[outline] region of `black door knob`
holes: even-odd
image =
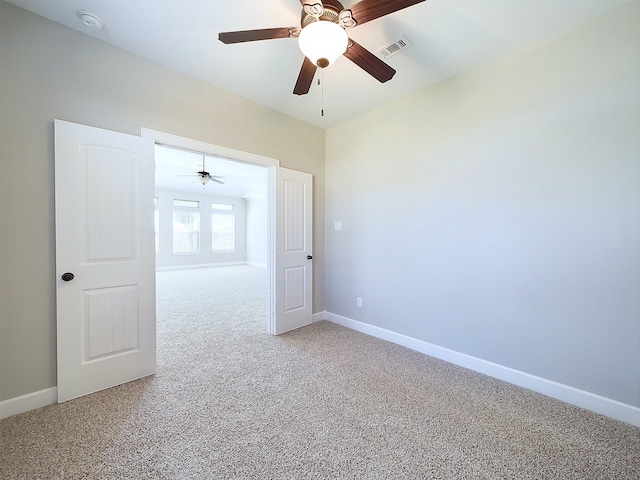
[[[74,274],[69,272],[66,272],[61,276],[62,280],[66,282],[70,281],[74,279]]]
[[[309,260],[311,260],[313,257],[310,255],[308,255],[307,258]]]

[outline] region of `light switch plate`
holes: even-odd
[[[342,230],[342,221],[335,221],[334,226],[335,231],[339,231]]]

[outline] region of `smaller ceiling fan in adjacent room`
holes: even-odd
[[[388,81],[395,75],[396,71],[372,53],[348,37],[346,30],[425,1],[426,0],[361,0],[347,9],[337,0],[300,0],[302,7],[300,26],[226,32],[219,33],[219,40],[226,44],[238,43],[262,40],[288,38],[298,38],[299,47],[305,56],[293,93],[297,95],[304,95],[308,93],[318,67],[325,68],[343,55],[382,83]]]
[[[203,155],[202,160],[203,160],[202,165],[202,170],[192,174],[182,175],[176,175],[179,177],[197,177],[204,187],[210,180],[219,184],[223,184],[225,183],[219,179],[227,178],[223,176],[219,176],[211,175],[206,169],[206,157],[207,156]]]

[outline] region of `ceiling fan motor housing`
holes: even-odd
[[[326,0],[322,2],[323,6],[323,11],[322,15],[317,18],[318,20],[329,21],[335,23],[339,23],[339,14],[344,8],[340,2],[333,0]],[[316,21],[316,17],[311,14],[306,12],[304,7],[302,11],[301,24],[302,29],[311,22]]]

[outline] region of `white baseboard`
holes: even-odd
[[[266,263],[262,263],[250,261],[247,261],[246,263],[247,265],[259,267],[267,269],[267,265]]]
[[[238,262],[225,262],[204,264],[182,265],[168,266],[160,267],[156,267],[156,271],[168,271],[190,269],[208,268],[215,267],[221,267],[230,266],[245,265],[248,263],[244,261],[240,261]]]
[[[322,312],[326,320],[346,327],[414,350],[498,379],[502,380],[577,406],[636,426],[640,426],[640,408],[537,376],[439,346],[382,328],[328,312]]]
[[[32,410],[57,403],[57,387],[53,387],[21,396],[0,402],[0,419],[7,418],[11,416],[16,415]]]
[[[525,388],[624,422],[640,427],[640,408],[533,375],[432,344],[404,335],[328,312],[322,311],[312,315],[313,322],[327,320],[346,327],[411,349]],[[0,402],[0,419],[8,417],[53,404],[57,403],[57,387],[52,387],[47,389]]]

